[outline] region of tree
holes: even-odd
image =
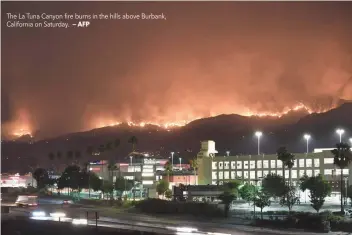
[[[74,155],[73,151],[69,150],[71,151],[67,151],[66,156],[69,164],[73,163],[72,162],[73,156]]]
[[[347,192],[347,196],[350,200],[350,202],[352,207],[352,185],[350,185],[349,187],[348,185]]]
[[[289,182],[291,185],[291,171],[294,164],[295,157],[293,154],[289,153],[286,147],[280,147],[277,151],[278,160],[280,160],[282,161],[283,173],[283,179],[285,179],[285,168],[286,166],[289,170]]]
[[[114,171],[116,171],[118,169],[114,160],[112,158],[108,163],[108,168],[110,181],[113,182],[113,175]]]
[[[331,186],[326,180],[322,179],[324,178],[320,175],[311,177],[304,176],[302,177],[300,181],[301,181],[300,188],[303,192],[308,189],[310,191],[310,195],[309,195],[311,203],[311,205],[319,214],[319,211],[323,205],[327,196],[330,195],[331,191]]]
[[[49,177],[48,173],[45,169],[41,168],[37,168],[33,173],[32,176],[37,182],[37,187],[38,189],[42,189],[45,188],[49,181]]]
[[[236,196],[238,191],[237,190],[237,186],[234,185],[237,184],[233,182],[231,183],[225,183],[223,186],[224,191],[223,193],[219,195],[219,198],[225,206],[225,210],[224,211],[225,217],[228,217],[229,213],[230,207],[233,201],[236,200],[237,196]]]
[[[118,177],[115,182],[115,189],[117,192],[119,197],[122,197],[124,191],[130,191],[133,187],[134,185],[132,180],[128,180],[121,177]]]
[[[197,178],[198,163],[197,158],[196,158],[192,160],[190,160],[190,164],[193,169],[195,177],[196,180]],[[195,185],[197,185],[197,182],[195,182]]]
[[[104,198],[105,198],[105,194],[107,194],[110,199],[111,200],[115,199],[113,197],[114,184],[113,186],[112,182],[108,181],[104,181],[101,189],[104,194]]]
[[[165,165],[164,167],[165,169],[166,174],[167,172],[168,182],[170,182],[170,174],[172,171],[172,166],[170,162],[168,161]]]
[[[248,202],[252,202],[255,195],[256,190],[256,186],[247,183],[240,187],[239,186],[239,191],[238,191],[241,198]]]
[[[169,189],[168,188],[165,192],[165,196],[167,199],[171,199],[172,197],[172,191]]]
[[[97,191],[101,189],[102,185],[102,181],[96,174],[92,172],[88,172],[89,176],[89,182],[88,189],[89,187],[94,190],[92,191]]]
[[[106,145],[105,149],[108,151],[112,150],[112,143],[110,142],[109,141]]]
[[[138,144],[138,140],[137,137],[133,136],[128,140],[128,144],[129,142],[132,146],[132,152],[135,152],[136,150],[136,145]]]
[[[347,168],[348,166],[352,161],[352,156],[351,150],[349,145],[345,143],[340,143],[336,144],[336,148],[331,151],[331,152],[334,156],[334,164],[341,169],[340,187],[341,191],[341,205],[340,203],[341,209],[341,213],[344,213],[343,202],[343,169]]]
[[[280,204],[282,206],[287,206],[289,210],[290,213],[294,205],[298,202],[299,198],[296,193],[296,188],[290,185],[286,185],[285,188],[283,196],[281,197]]]
[[[283,177],[280,176],[273,173],[267,175],[266,176],[262,181],[262,190],[264,191],[272,197],[276,198],[280,198],[284,195],[285,187],[285,182],[283,178]]]
[[[257,193],[255,198],[254,201],[255,206],[260,208],[261,210],[261,218],[263,221],[263,216],[262,211],[263,213],[263,208],[268,207],[271,205],[270,196],[267,192],[263,191],[261,191]]]
[[[75,157],[76,162],[78,163],[80,158],[81,158],[81,152],[79,151],[75,151],[74,155]]]
[[[67,166],[66,168],[60,177],[58,181],[58,188],[61,189],[65,188],[66,187],[77,190],[79,191],[82,187],[82,176],[80,171],[80,167],[76,166],[77,165]]]
[[[157,190],[158,195],[164,195],[165,193],[169,188],[169,182],[168,182],[164,180],[160,180],[157,185],[156,188],[156,192]]]

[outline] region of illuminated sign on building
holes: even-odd
[[[144,159],[144,164],[155,165],[156,164],[156,160],[154,159]]]

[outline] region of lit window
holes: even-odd
[[[224,179],[229,179],[229,171],[225,171],[224,174]]]
[[[349,175],[349,169],[343,169],[343,175]]]
[[[257,168],[260,169],[262,168],[262,160],[258,160],[257,163]]]
[[[244,171],[244,179],[248,179],[248,171]]]
[[[243,176],[242,175],[242,171],[237,171],[237,178],[242,178]]]
[[[244,168],[242,169],[248,169],[248,165],[249,165],[248,161],[244,161]]]
[[[306,173],[308,177],[312,177],[312,170],[306,170]]]
[[[217,162],[212,162],[212,168],[213,170],[217,169]]]
[[[212,185],[217,185],[217,181],[212,181]]]
[[[332,175],[332,169],[324,169],[324,175]]]
[[[257,176],[258,178],[262,178],[263,177],[262,172],[263,171],[257,171]]]
[[[292,170],[292,179],[296,179],[297,177],[297,170]]]
[[[227,161],[225,162],[224,163],[224,169],[229,169],[229,162]]]
[[[238,161],[237,164],[237,169],[242,169],[242,161]]]
[[[255,179],[256,178],[255,175],[255,171],[250,171],[250,179]]]
[[[250,169],[255,169],[255,161],[250,161]]]
[[[285,178],[288,179],[289,177],[289,170],[285,170]]]
[[[263,177],[266,177],[269,173],[269,171],[263,171]]]
[[[282,166],[282,161],[281,160],[277,160],[277,168],[282,168],[283,164]]]
[[[155,182],[151,180],[146,180],[141,182],[143,183],[141,184],[146,185],[151,185]]]
[[[299,159],[299,166],[300,168],[304,168],[305,166],[305,162],[304,164],[305,160],[306,159]]]
[[[308,167],[312,167],[312,159],[306,159],[306,165],[307,169]]]
[[[334,158],[324,158],[324,164],[334,164]]]
[[[223,162],[219,162],[218,165],[219,169],[223,169]]]
[[[236,161],[232,161],[231,164],[231,169],[236,169]]]
[[[236,171],[231,171],[231,179],[236,179]]]
[[[270,163],[270,168],[276,168],[276,160],[271,160]]]
[[[341,175],[341,169],[336,169],[336,175]]]
[[[300,170],[299,173],[299,177],[303,177],[305,174],[305,170]]]
[[[318,169],[316,170],[314,170],[314,176],[318,176],[320,174],[320,170]]]
[[[143,172],[142,175],[142,177],[153,177],[154,175],[154,173],[149,173]]]
[[[298,166],[298,162],[297,159],[294,159],[294,163],[293,168],[296,168]]]
[[[320,167],[320,159],[314,159],[314,167]]]
[[[218,172],[218,179],[223,179],[223,172]]]
[[[212,174],[212,179],[215,179],[216,181],[217,177],[217,172],[213,171]]]
[[[284,175],[282,173],[284,172],[281,170],[277,170],[277,175],[282,176]]]
[[[269,164],[268,160],[264,160],[263,163],[263,168],[269,168]]]

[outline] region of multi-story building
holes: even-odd
[[[201,145],[201,149],[197,156],[198,162],[198,174],[199,184],[220,185],[227,181],[234,179],[239,179],[254,184],[260,185],[262,180],[267,174],[274,173],[283,176],[287,179],[289,178],[289,170],[286,168],[284,169],[281,161],[277,159],[277,154],[267,155],[252,155],[230,156],[214,156],[217,152],[215,148],[215,141],[203,141]],[[294,184],[304,175],[310,176],[314,176],[319,174],[324,175],[325,179],[329,181],[332,185],[333,191],[340,191],[340,183],[341,175],[342,173],[345,181],[344,184],[348,185],[352,185],[352,175],[349,174],[352,170],[352,164],[347,168],[342,170],[337,168],[333,163],[333,156],[330,150],[320,150],[313,153],[301,153],[295,154],[295,160],[294,165],[291,171],[291,178]]]

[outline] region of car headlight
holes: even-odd
[[[61,212],[53,212],[55,213],[50,213],[51,218],[52,217],[56,217],[56,218],[60,217],[64,217],[67,215],[65,213]]]
[[[46,215],[47,214],[43,211],[34,211],[33,213],[32,211],[32,216],[35,217],[45,217]]]

